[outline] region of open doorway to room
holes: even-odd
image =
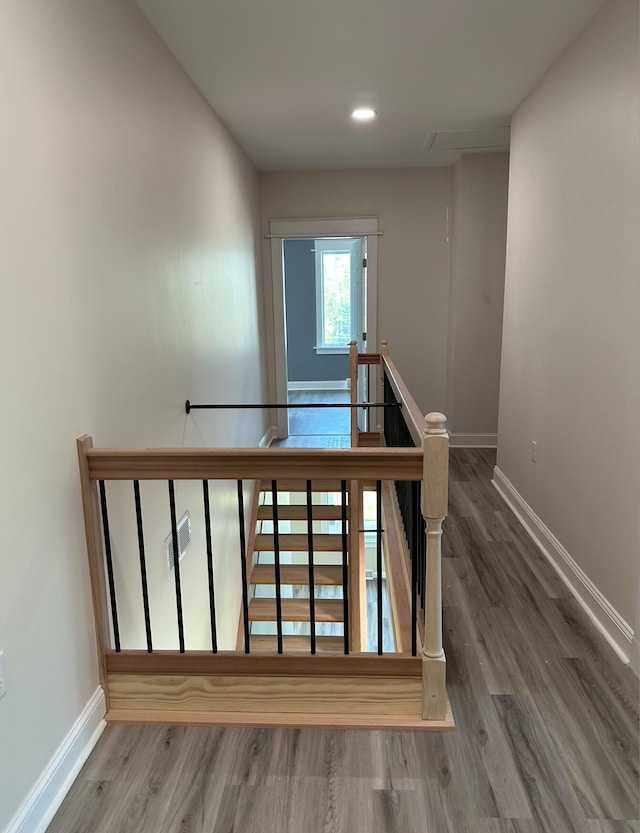
[[[309,446],[328,445],[348,445],[349,413],[348,408],[295,408],[296,403],[329,405],[349,402],[349,342],[356,341],[360,352],[376,345],[377,219],[270,221],[274,312],[275,400],[294,406],[277,412],[277,433],[281,441],[292,435],[306,438],[298,444]],[[341,439],[325,442],[319,438],[330,436]]]
[[[366,237],[306,239],[283,239],[283,251],[287,401],[294,406],[300,403],[324,405],[349,403],[349,343],[356,340],[360,351],[366,338],[366,290],[367,278]],[[288,412],[288,431],[292,443],[295,436],[304,445],[349,446],[349,410],[345,408],[292,408]]]

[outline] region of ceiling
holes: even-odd
[[[138,4],[195,83],[260,170],[447,165],[457,148],[507,148],[511,112],[605,0],[179,0],[137,0]],[[356,123],[349,117],[352,108],[366,104],[379,112],[374,123]]]

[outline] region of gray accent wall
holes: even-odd
[[[347,379],[349,372],[349,359],[347,354],[339,355],[317,355],[315,351],[316,341],[316,300],[314,240],[300,239],[283,241],[284,253],[286,334],[287,344],[287,368],[289,381],[326,381]]]

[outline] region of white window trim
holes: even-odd
[[[350,350],[349,346],[317,346],[313,348],[317,355],[344,355],[349,354]]]

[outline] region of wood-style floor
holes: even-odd
[[[346,391],[330,390],[332,391],[288,391],[288,401],[292,406],[289,410],[289,438],[275,442],[274,447],[305,447],[346,448],[350,446],[350,410],[345,408],[324,408],[312,409],[295,407],[296,403],[314,403],[318,404],[343,403],[350,402],[350,394]]]
[[[450,514],[446,524],[444,570],[444,627],[448,665],[448,686],[458,730],[444,735],[406,732],[190,728],[108,726],[49,828],[49,833],[328,833],[628,833],[640,833],[638,769],[638,680],[622,665],[590,624],[489,483],[495,456],[489,451],[457,450],[452,452]]]

